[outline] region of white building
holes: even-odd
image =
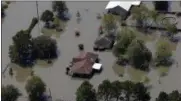
[[[120,15],[123,19],[127,19],[125,18],[127,17],[132,6],[139,6],[141,2],[142,1],[109,1],[109,2],[106,7],[105,9],[106,9],[108,13],[113,13],[111,14]]]

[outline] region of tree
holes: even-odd
[[[138,26],[140,26],[142,28],[146,26],[145,23],[146,25],[145,20],[146,22],[149,16],[148,11],[149,11],[147,7],[145,5],[141,5],[139,6],[134,6],[131,11],[133,21],[134,20],[136,20]]]
[[[38,19],[35,17],[34,17],[31,22],[30,26],[29,27],[27,30],[28,34],[31,34],[31,32],[38,22]]]
[[[161,39],[157,42],[156,51],[156,62],[158,62],[158,64],[162,65],[166,65],[169,59],[172,54],[172,52],[170,44],[168,40],[166,39]]]
[[[175,24],[171,24],[169,21],[165,21],[165,27],[167,31],[169,34],[168,35],[172,38],[173,38],[173,34],[174,36],[177,32],[177,28]]]
[[[133,89],[135,97],[135,99],[134,97],[135,101],[149,101],[151,99],[150,94],[149,95],[147,88],[143,85],[145,84],[140,83],[136,83],[134,86],[134,91]]]
[[[124,28],[118,33],[117,38],[117,43],[114,48],[114,52],[113,50],[115,56],[119,57],[120,55],[125,53],[129,45],[131,44],[132,40],[136,38],[135,31],[132,30],[128,28]]]
[[[145,46],[143,41],[138,39],[134,39],[130,45],[129,45],[127,53],[130,60],[130,63],[136,68],[138,68],[142,70],[147,70],[149,66],[149,62],[150,62],[152,58],[152,54],[146,46]]]
[[[49,10],[45,10],[42,14],[41,16],[41,20],[44,22],[52,21],[54,16],[53,12]]]
[[[178,92],[178,90],[176,90],[172,91],[169,95],[169,101],[181,101],[181,93]]]
[[[123,81],[123,86],[124,94],[123,92],[124,96],[124,101],[131,101],[129,100],[133,97],[133,93],[134,83],[130,81],[125,81],[124,83]]]
[[[12,37],[13,41],[13,46],[12,44],[9,48],[9,56],[12,62],[17,63],[24,66],[28,65],[32,65],[32,64],[34,60],[33,53],[34,51],[32,47],[31,36],[28,32],[29,31],[20,30],[22,31],[17,32],[15,36]]]
[[[20,95],[21,97],[21,94],[17,88],[12,85],[8,85],[6,86],[2,86],[1,92],[2,90],[1,94],[2,92],[1,97],[2,95],[1,99],[2,97],[2,101],[16,101],[17,100]]]
[[[114,15],[112,14],[106,14],[103,16],[102,23],[103,25],[106,30],[109,31],[116,28],[116,20]]]
[[[112,87],[112,91],[110,92],[113,94],[111,94],[113,98],[117,99],[115,100],[118,101],[119,101],[120,97],[121,99],[121,95],[123,92],[123,87],[121,82],[119,81],[115,81],[111,83]]]
[[[66,2],[64,1],[53,1],[52,3],[52,7],[53,11],[55,11],[61,13],[68,9],[66,5]]]
[[[160,92],[159,96],[156,98],[156,101],[169,101],[169,95],[168,94],[164,92]]]
[[[76,93],[76,101],[96,101],[96,95],[95,90],[94,90],[92,85],[87,81],[84,81],[77,90]]]
[[[41,99],[43,95],[43,94],[46,90],[46,86],[44,82],[42,81],[40,77],[36,76],[32,76],[27,82],[25,86],[25,88],[29,96],[30,101],[42,101],[42,99]]]
[[[48,36],[45,36],[41,35],[43,36],[38,36],[38,37],[33,39],[32,42],[33,40],[33,45],[36,51],[35,55],[36,53],[36,58],[43,59],[49,59],[56,58],[57,56],[57,45],[56,40],[55,40]]]
[[[104,100],[105,101],[109,101],[111,99],[111,95],[112,87],[111,82],[108,80],[104,80],[100,85],[99,83],[97,94],[98,92],[98,98]]]

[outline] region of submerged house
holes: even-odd
[[[142,1],[110,1],[107,5],[105,9],[107,10],[107,13],[111,13],[116,15],[120,15],[123,20],[125,20],[129,14],[130,12],[131,7],[134,6],[139,6],[141,2]]]
[[[98,58],[98,54],[93,53],[89,52],[80,52],[79,56],[73,58],[71,64],[71,66],[69,68],[69,75],[73,76],[86,77],[91,77],[93,75],[94,71],[94,70],[98,70],[98,71],[102,68],[99,66],[103,66],[101,65],[96,65],[96,66],[95,68],[95,63],[98,62]],[[96,63],[98,64],[100,63]],[[97,67],[98,66],[100,67]]]
[[[102,36],[101,36],[97,38],[94,44],[94,50],[98,50],[111,49],[113,47],[115,39],[115,36],[111,34],[108,35]]]

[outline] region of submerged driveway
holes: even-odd
[[[67,23],[67,27],[65,32],[58,37],[60,38],[56,38],[58,44],[58,48],[60,52],[59,58],[51,66],[45,65],[47,66],[34,65],[33,69],[36,75],[40,76],[47,85],[47,88],[50,88],[53,100],[61,98],[70,101],[75,101],[75,93],[78,87],[79,87],[83,80],[77,79],[73,79],[65,74],[65,68],[69,63],[73,57],[78,55],[79,51],[78,50],[78,44],[83,43],[86,51],[93,52],[93,43],[96,38],[98,33],[98,29],[100,22],[96,17],[97,13],[102,13],[108,2],[67,2],[67,5],[72,16],[71,20]],[[7,10],[7,15],[2,25],[2,67],[5,67],[9,62],[8,52],[9,46],[12,42],[12,36],[16,34],[17,31],[24,29],[28,27],[33,17],[36,17],[36,2],[17,2],[10,4]],[[111,52],[101,52],[103,53],[96,52],[98,53],[104,68],[103,72],[99,75],[94,75],[90,82],[96,87],[105,79],[110,79],[111,81],[118,80],[124,80],[117,76],[114,72],[112,68],[113,63],[115,59]],[[163,85],[158,85],[156,79],[153,83],[154,87],[151,91],[151,95],[155,97],[159,92],[161,90],[169,91],[180,88],[179,85],[181,85],[180,79],[181,77],[180,73],[181,69],[172,68],[169,75],[163,78]],[[4,78],[2,78],[2,84],[13,84],[20,89],[23,94],[23,96],[27,96],[24,87],[26,81],[20,82],[18,81],[16,76],[12,78],[7,76]],[[51,2],[39,2],[39,12],[40,14],[47,9],[51,10]],[[79,9],[80,15],[81,13],[82,20],[79,25],[76,22],[76,13]],[[81,34],[80,37],[75,37],[74,32],[75,27],[76,28],[80,29]],[[39,35],[37,25],[32,32],[32,36],[34,37]],[[181,60],[180,55],[181,54],[177,54],[177,60]],[[26,74],[24,70],[17,73],[23,74],[20,77],[24,76],[23,72]],[[179,45],[176,53],[180,53],[179,49],[181,49]],[[178,77],[178,80],[174,79]],[[153,74],[153,78],[155,77]],[[21,101],[25,101],[24,99]],[[85,10],[88,9],[88,11]]]

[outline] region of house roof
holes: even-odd
[[[113,8],[117,6],[119,6],[127,11],[129,11],[132,5],[136,5],[134,6],[140,5],[141,1],[110,1],[107,5],[105,9],[109,9]]]
[[[92,71],[92,65],[95,63],[89,59],[84,59],[84,60],[77,62],[76,61],[73,65],[73,67],[71,67],[71,71],[78,74],[90,74]]]
[[[111,40],[109,38],[105,37],[101,37],[99,38],[95,41],[95,45],[104,46],[110,45],[111,44]]]
[[[82,74],[90,74],[92,71],[92,67],[94,63],[98,56],[99,55],[89,52],[80,52],[79,56],[73,58],[73,67],[72,65],[71,70],[73,73]]]

